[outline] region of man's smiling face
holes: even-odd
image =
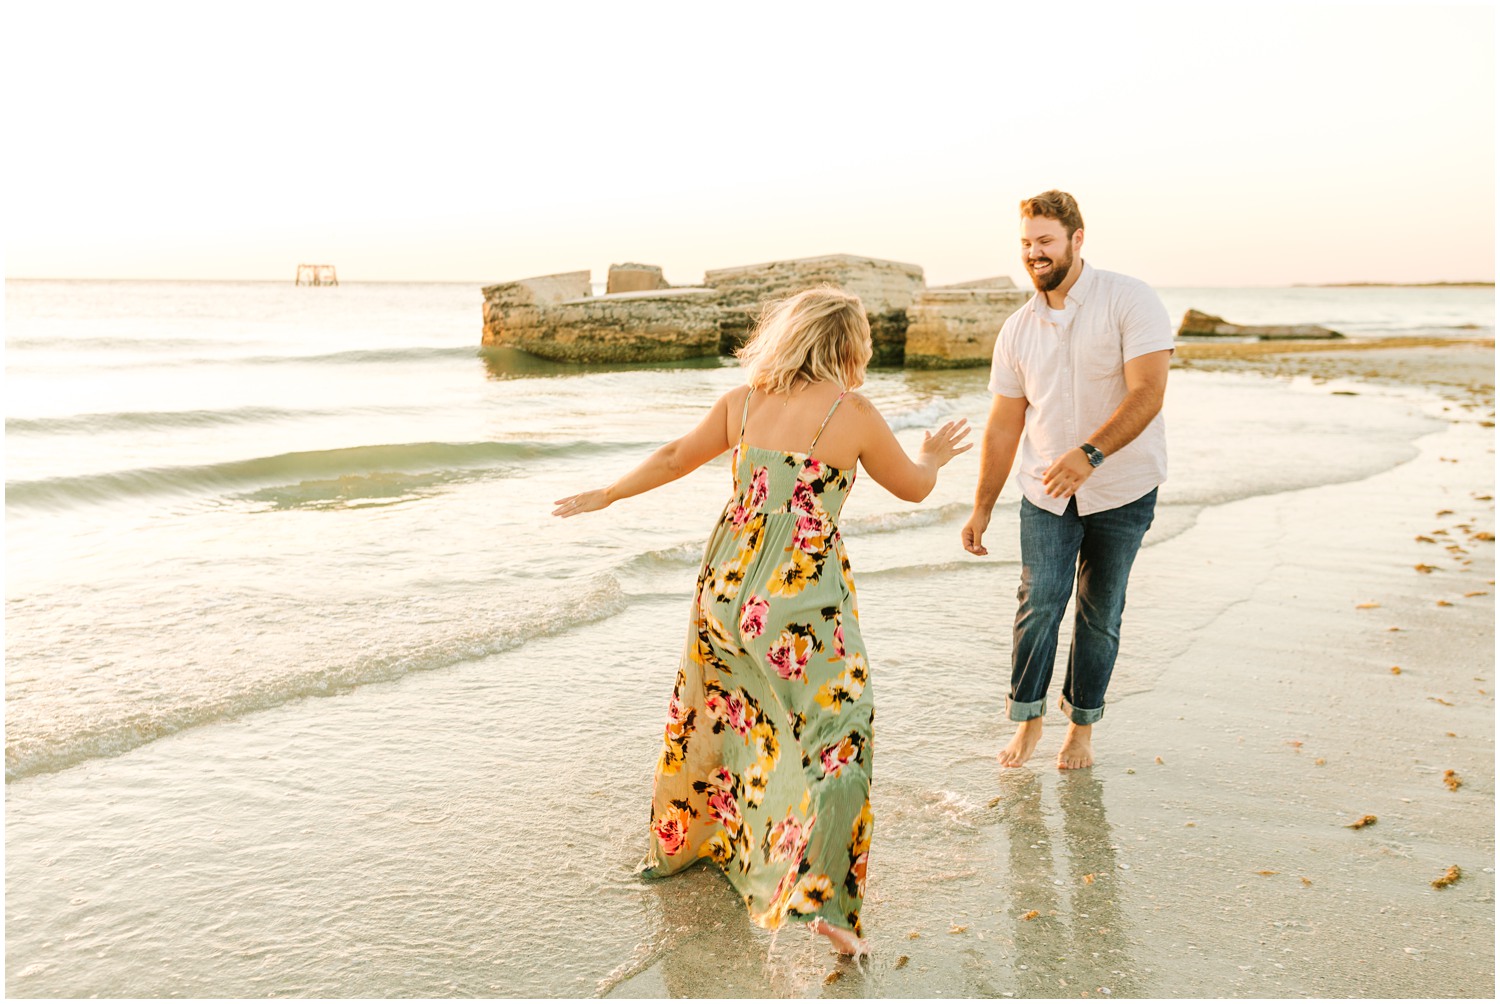
[[[1037,290],[1044,293],[1055,289],[1065,281],[1075,265],[1075,253],[1082,243],[1083,232],[1080,227],[1070,240],[1061,221],[1044,217],[1022,217],[1021,222],[1021,247],[1023,254],[1023,263]]]

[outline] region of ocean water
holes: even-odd
[[[643,838],[650,769],[704,538],[730,487],[724,458],[672,485],[586,518],[552,520],[552,499],[609,481],[686,428],[740,376],[728,359],[639,367],[561,367],[510,352],[479,352],[480,290],[460,284],[358,284],[312,289],[269,283],[11,281],[6,286],[6,571],[7,991],[22,994],[569,994],[607,991],[661,946],[637,933],[676,909],[629,878]],[[949,703],[999,710],[1015,583],[1016,491],[1006,490],[980,562],[957,546],[978,469],[972,452],[952,463],[925,504],[904,504],[862,477],[845,511],[844,530],[861,593],[882,717],[905,721],[882,748],[876,817],[966,828],[975,814],[932,779],[952,757],[916,739],[945,726],[932,687]],[[1362,478],[1404,462],[1438,422],[1429,403],[1226,374],[1174,373],[1166,409],[1173,469],[1146,549],[1190,527],[1206,508],[1257,495]],[[1162,290],[1174,315],[1191,305],[1244,323],[1321,322],[1355,336],[1418,334],[1493,337],[1492,290]],[[979,427],[989,406],[983,371],[873,371],[865,389],[912,450],[924,429],[962,415]],[[1122,655],[1114,693],[1147,689],[1159,660]],[[590,898],[609,933],[580,938],[573,898]],[[1174,637],[1131,637],[1132,653],[1171,651]],[[721,890],[701,876],[687,879],[693,897],[716,903]],[[924,683],[931,665],[973,670]],[[919,660],[903,640],[909,629],[924,637]]]

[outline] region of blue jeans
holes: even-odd
[[[1075,497],[1062,515],[1055,515],[1022,499],[1020,523],[1022,574],[1014,632],[1008,714],[1012,721],[1024,721],[1042,716],[1055,659],[1059,626],[1073,589],[1076,567],[1078,594],[1073,637],[1061,699],[1062,710],[1078,725],[1090,725],[1102,718],[1105,694],[1117,655],[1128,577],[1143,538],[1154,517],[1157,489],[1121,507],[1079,517]]]

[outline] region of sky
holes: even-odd
[[[1016,203],[1050,187],[1073,192],[1085,215],[1085,259],[1163,286],[1493,280],[1495,249],[1495,12],[1489,4],[1114,5],[966,3],[587,3],[552,0],[527,4],[39,3],[9,5],[5,21],[5,276],[292,280],[298,262],[335,263],[341,279],[491,282],[589,268],[601,282],[610,263],[657,263],[673,284],[696,284],[707,269],[840,252],[921,264],[930,285],[1007,274],[1021,282]]]

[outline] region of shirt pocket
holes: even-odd
[[[1084,340],[1080,346],[1079,372],[1088,380],[1123,382],[1123,350],[1118,337],[1103,337]]]

